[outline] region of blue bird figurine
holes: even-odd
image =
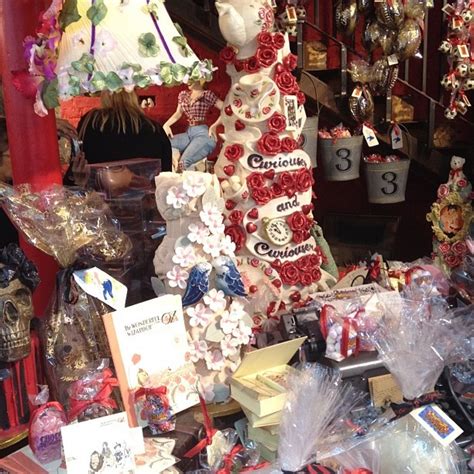
[[[242,280],[241,276],[232,259],[228,257],[221,256],[213,260],[213,265],[216,271],[216,288],[223,291],[226,296],[243,296],[241,297],[247,296]]]
[[[204,295],[209,291],[209,277],[212,270],[212,265],[207,262],[196,264],[191,270],[186,289],[182,299],[183,306],[189,306],[194,304],[201,300]]]

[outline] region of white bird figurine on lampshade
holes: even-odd
[[[41,18],[36,37],[28,37],[25,41],[25,53],[29,62],[29,72],[36,79],[38,91],[35,110],[42,115],[59,104],[59,100],[64,100],[77,95],[91,94],[105,90],[112,92],[156,85],[174,86],[193,81],[212,79],[213,66],[209,60],[200,60],[192,50],[178,25],[173,23],[164,5],[164,0],[54,0],[51,6]]]

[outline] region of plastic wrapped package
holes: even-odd
[[[374,95],[385,95],[392,90],[397,80],[399,71],[398,65],[389,65],[389,64],[386,58],[381,58],[374,63],[372,67],[372,79],[370,83],[370,88]]]
[[[291,374],[289,384],[290,388],[282,415],[279,433],[278,461],[276,465],[259,472],[317,472],[318,452],[324,452],[328,445],[339,444],[344,437],[349,437],[353,436],[353,431],[348,430],[345,422],[354,406],[362,401],[363,395],[348,384],[343,385],[339,374],[331,369],[317,365],[305,365],[302,370]]]
[[[47,386],[42,386],[40,392],[32,401],[33,405],[37,406],[31,417],[29,432],[29,445],[36,458],[43,464],[47,464],[60,459],[62,455],[62,449],[61,428],[68,424],[68,420],[65,412],[62,406],[57,402],[48,402],[49,398],[49,390]]]
[[[113,396],[114,387],[118,387],[118,382],[108,367],[109,361],[105,358],[95,369],[87,371],[77,380],[71,384],[68,390],[70,400],[68,413],[70,421],[76,420],[80,422],[94,419],[110,415],[118,406]]]
[[[144,401],[142,409],[142,415],[147,421],[152,434],[155,435],[169,432],[174,430],[176,426],[176,419],[170,406],[166,386],[160,386],[162,387],[153,388],[141,387],[134,395],[136,401],[144,396]]]
[[[355,120],[361,124],[365,122],[372,122],[374,110],[374,104],[369,85],[373,80],[372,70],[369,64],[363,60],[354,60],[350,66],[350,72],[352,79],[356,84],[355,88],[349,99],[349,108]]]
[[[398,32],[397,37],[394,43],[394,52],[397,56],[399,61],[404,61],[409,58],[415,56],[419,49],[423,36],[419,21],[418,19],[407,19],[403,24],[401,28]]]
[[[56,277],[56,287],[43,324],[43,344],[47,362],[47,373],[53,398],[67,406],[67,386],[76,380],[76,374],[97,361],[111,356],[101,316],[110,311],[109,307],[81,290],[73,278],[74,271],[96,266],[107,272],[113,269],[112,276],[118,277],[128,263],[132,246],[129,238],[117,228],[107,206],[98,194],[79,192],[58,186],[36,193],[25,187],[17,189],[1,185],[2,204],[12,221],[34,246],[55,258],[61,268]]]

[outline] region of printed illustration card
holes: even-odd
[[[448,415],[444,413],[442,409],[435,405],[429,405],[416,409],[410,413],[429,433],[443,445],[447,446],[453,442],[463,431]]]
[[[157,387],[166,386],[168,399],[173,412],[177,413],[199,403],[196,372],[193,364],[184,360],[188,349],[181,299],[179,295],[166,295],[108,314],[103,318],[113,357],[123,401],[129,417],[130,426],[147,426],[141,411],[142,401],[134,399],[136,390],[142,387]]]
[[[69,425],[61,429],[64,451],[68,474],[79,474],[99,472],[103,474],[127,474],[135,472],[135,463],[133,449],[133,441],[127,419],[126,413],[119,413],[113,415],[79,423]]]

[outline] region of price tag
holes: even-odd
[[[373,129],[365,125],[363,125],[362,132],[367,144],[369,147],[373,147],[379,145],[379,142],[377,138]]]
[[[360,86],[356,86],[353,91],[351,95],[353,97],[357,98],[357,99],[361,97],[363,91],[361,87]]]
[[[288,21],[289,25],[293,25],[297,23],[297,15],[296,10],[294,6],[288,6],[287,5],[286,10]]]
[[[392,127],[390,136],[391,138],[392,149],[399,149],[403,148],[403,137],[402,132],[398,124],[396,124]]]
[[[460,44],[462,45],[458,45],[457,48],[459,54],[461,58],[469,58],[469,50],[466,44]]]
[[[461,29],[463,26],[463,22],[462,18],[460,18],[456,16],[457,17],[453,17],[452,22],[452,29],[456,30],[457,29]]]
[[[396,54],[391,54],[393,55],[388,56],[387,61],[389,66],[392,66],[398,64],[398,58]]]

